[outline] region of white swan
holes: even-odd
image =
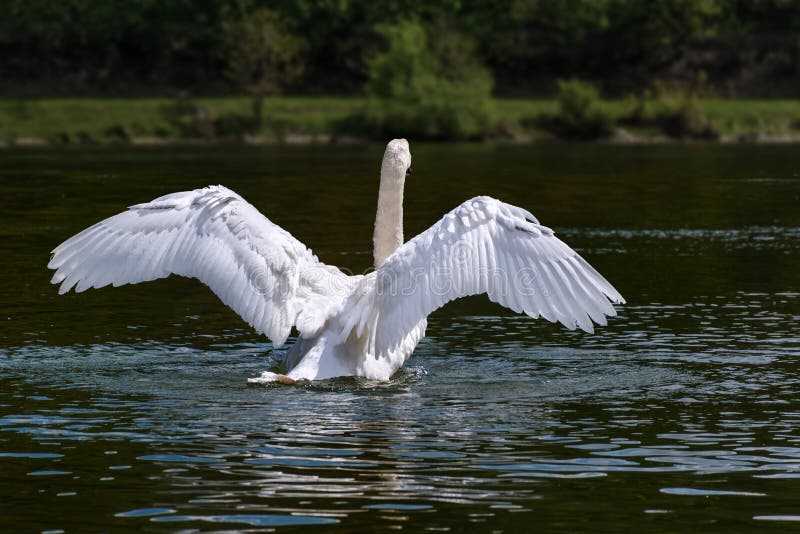
[[[404,183],[412,162],[407,140],[399,139],[389,142],[382,163],[374,239],[374,273],[349,277],[336,268],[324,264],[305,246],[232,191],[220,185],[167,195],[148,203],[136,205],[77,234],[54,249],[48,267],[56,270],[51,282],[61,284],[59,293],[148,281],[176,274],[199,279],[259,332],[269,337],[276,347],[283,344],[295,326],[300,336],[286,354],[287,375],[264,373],[260,380],[315,380],[351,374],[386,381],[408,358],[426,331],[426,316],[446,303],[462,296],[486,293],[491,300],[520,313],[592,332],[593,322],[606,325],[606,316],[617,315],[611,303],[625,303],[621,295],[588,263],[525,210],[485,196],[467,200],[413,240],[403,243],[402,208]]]

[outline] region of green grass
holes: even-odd
[[[22,138],[38,138],[53,142],[87,142],[105,140],[154,137],[165,138],[214,137],[213,122],[223,116],[249,116],[252,101],[245,97],[180,100],[165,98],[129,99],[0,99],[0,141],[12,142]],[[697,101],[699,110],[722,136],[775,135],[800,135],[800,102],[791,100],[737,100],[709,99]],[[309,97],[279,97],[266,100],[264,108],[265,126],[260,135],[267,137],[279,137],[289,134],[305,134],[312,137],[336,132],[340,123],[363,109],[365,102],[362,98]],[[494,120],[506,132],[520,136],[534,136],[542,134],[536,127],[536,119],[557,112],[555,100],[535,99],[495,99],[493,103]],[[626,106],[623,100],[608,100],[601,103],[617,120],[626,114]],[[636,135],[647,137],[660,134],[656,128],[632,128]]]
[[[251,99],[242,97],[183,100],[161,98],[139,99],[40,99],[0,100],[0,140],[8,141],[25,137],[34,137],[54,141],[97,140],[118,137],[123,133],[130,137],[160,137],[169,138],[202,136],[202,132],[196,135],[187,135],[185,123],[192,122],[192,111],[180,116],[180,112],[193,108],[204,111],[211,120],[228,115],[250,116]],[[274,134],[277,128],[294,133],[316,134],[329,132],[335,123],[350,115],[362,103],[358,98],[269,98],[264,107],[266,135]]]
[[[722,135],[738,135],[754,133],[760,134],[779,135],[796,134],[800,133],[800,102],[793,100],[733,100],[714,99],[699,102],[700,111],[708,118]]]
[[[800,135],[800,101],[792,100],[709,99],[697,101],[699,110],[722,136],[738,136],[751,134],[766,135]],[[524,100],[496,99],[495,106],[497,117],[512,124],[523,124],[543,114],[554,114],[557,109],[556,100]],[[601,105],[618,121],[628,112],[625,102],[620,100],[604,100]],[[638,127],[633,129],[637,135],[649,137],[663,134],[653,127]]]

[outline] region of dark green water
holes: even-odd
[[[406,368],[387,385],[346,379],[295,387],[248,386],[246,380],[274,364],[270,344],[249,329],[199,282],[174,278],[141,285],[58,297],[46,266],[51,248],[82,228],[127,206],[167,193],[220,182],[232,188],[316,251],[322,260],[359,272],[368,267],[381,146],[0,151],[0,531],[106,531],[279,530],[371,532],[380,529],[580,532],[784,531],[800,526],[800,150],[790,146],[412,146],[415,168],[406,193],[406,232],[410,238],[466,198],[485,193],[528,208],[609,278],[628,300],[617,318],[592,336],[519,317],[478,298],[453,303],[431,316],[427,335]]]

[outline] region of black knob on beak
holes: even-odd
[[[406,171],[406,176],[413,175],[411,166],[409,166]]]

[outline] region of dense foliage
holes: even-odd
[[[608,137],[613,133],[614,125],[614,120],[611,114],[603,106],[596,88],[588,83],[575,79],[559,81],[557,98],[558,106],[558,113],[551,117],[543,116],[542,126],[560,137],[570,139],[594,139]]]
[[[197,94],[217,94],[235,91],[235,84],[225,75],[231,52],[224,28],[266,8],[278,14],[287,31],[302,41],[304,76],[288,89],[295,93],[358,94],[370,74],[368,66],[381,45],[380,28],[407,20],[420,20],[428,30],[445,20],[475,44],[476,57],[491,70],[497,94],[554,93],[556,79],[576,77],[599,83],[605,93],[624,95],[656,80],[692,80],[702,71],[718,94],[796,96],[800,86],[800,2],[793,0],[447,0],[432,2],[417,0],[142,0],[4,0],[0,27],[0,88],[8,94],[103,93],[132,94],[184,90]]]
[[[276,14],[268,10],[259,10],[244,18],[228,20],[224,28],[228,52],[228,76],[237,87],[253,96],[252,131],[257,132],[262,128],[263,102],[265,97],[277,94],[286,86],[294,82],[302,72],[302,65],[298,60],[298,55],[302,47],[302,40],[284,30],[282,22]]]
[[[491,77],[475,58],[471,42],[443,22],[428,30],[417,21],[409,20],[394,25],[380,27],[379,31],[387,42],[387,48],[371,57],[367,65],[368,78],[365,88],[368,99],[366,114],[367,128],[358,128],[378,138],[407,135],[417,138],[442,139],[464,139],[480,137],[487,131],[490,121]]]

